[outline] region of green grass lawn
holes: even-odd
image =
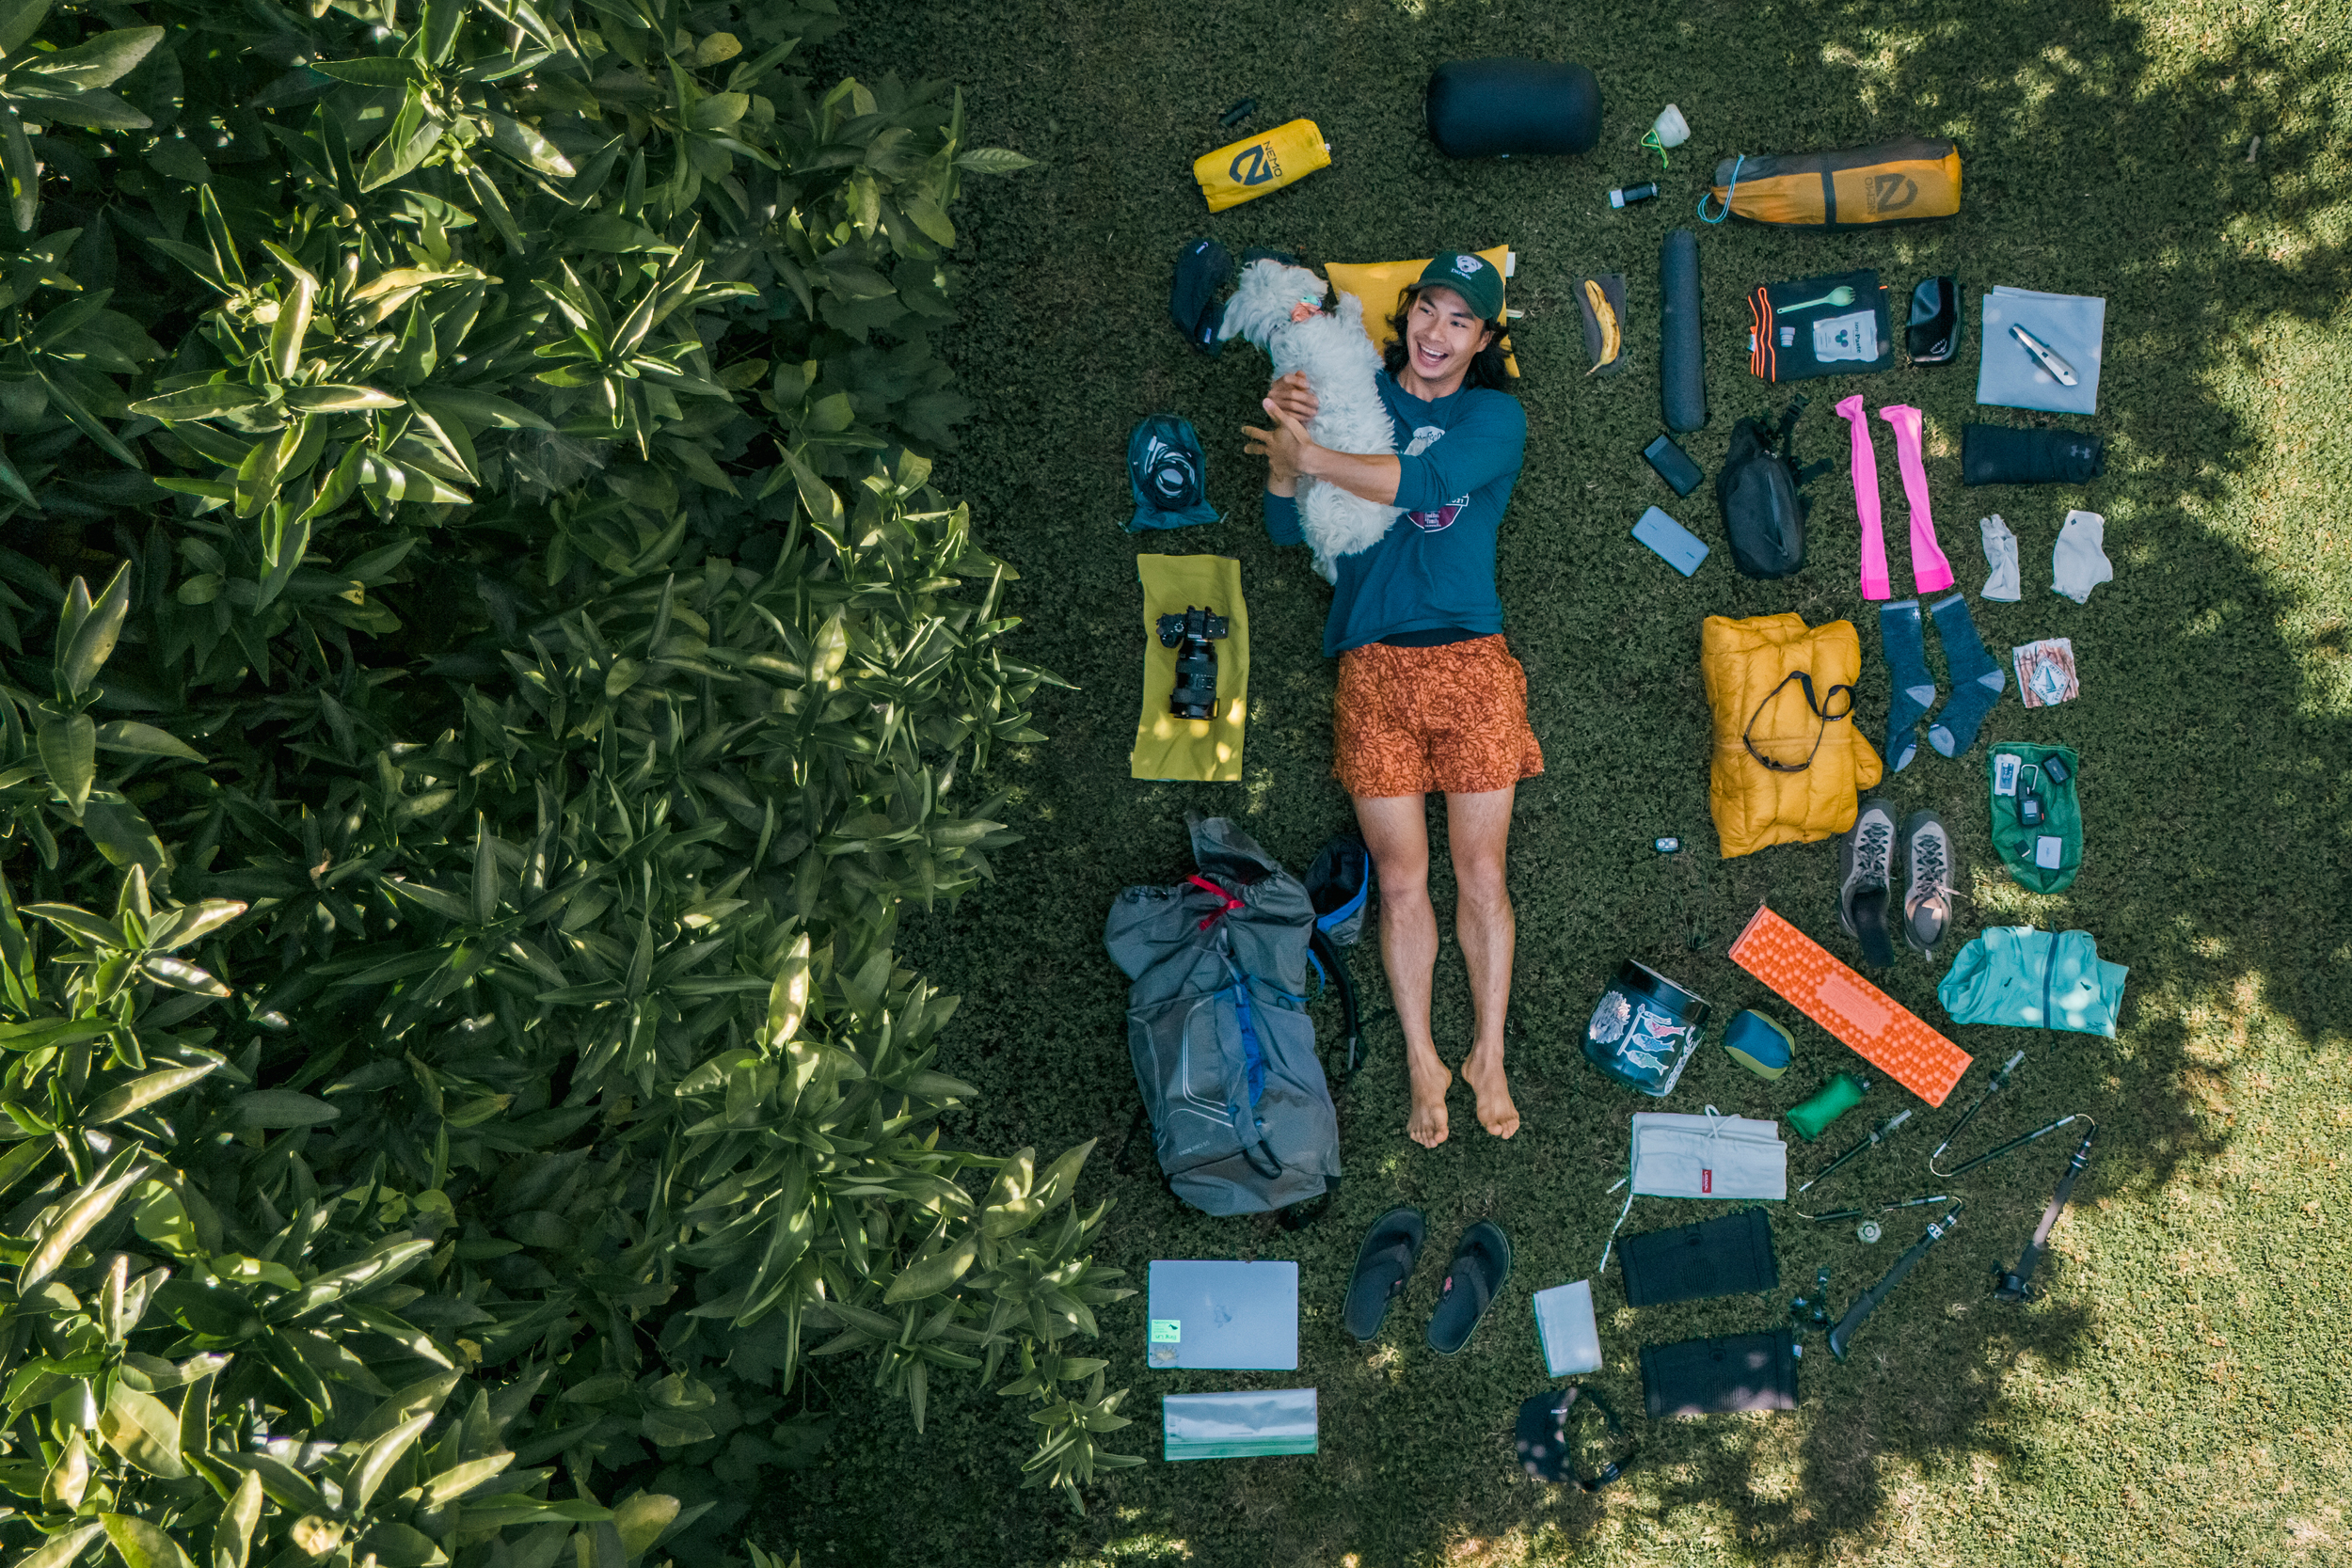
[[[1019,565],[1020,652],[1077,684],[1042,705],[1045,741],[1001,763],[1024,833],[988,891],[907,926],[908,957],[965,1002],[940,1063],[985,1091],[950,1134],[990,1150],[1103,1139],[1080,1194],[1117,1201],[1100,1253],[1139,1287],[1153,1257],[1296,1258],[1302,1267],[1302,1365],[1296,1374],[1149,1372],[1140,1297],[1104,1310],[1100,1342],[1149,1463],[1092,1487],[1087,1515],[1019,1484],[1023,1410],[973,1381],[937,1383],[922,1436],[847,1363],[818,1362],[804,1395],[837,1419],[831,1449],[769,1499],[762,1535],[826,1563],[2243,1563],[2352,1561],[2345,1148],[2352,1132],[2352,925],[2344,917],[2352,757],[2350,439],[2352,24],[2336,5],[2019,0],[1566,8],[1507,0],[1361,0],[1328,6],[934,0],[859,7],[815,69],[961,83],[978,144],[1018,147],[1044,166],[976,188],[958,212],[969,286],[949,349],[978,411],[943,473],[989,546]],[[1796,1414],[1649,1424],[1631,1479],[1594,1498],[1519,1475],[1508,1434],[1517,1402],[1545,1386],[1528,1293],[1594,1272],[1636,1101],[1582,1065],[1575,1043],[1606,974],[1638,957],[1731,1010],[1768,1000],[1724,949],[1763,898],[1837,950],[1828,842],[1718,862],[1706,808],[1708,722],[1695,660],[1701,618],[1792,610],[1861,627],[1866,733],[1876,734],[1887,689],[1874,622],[1859,594],[1846,431],[1828,405],[1848,391],[1923,407],[1940,532],[1989,645],[2071,636],[2084,695],[2030,714],[2007,695],[1984,736],[2078,747],[2088,842],[2081,879],[2063,895],[2026,895],[1989,858],[1981,746],[1956,763],[1923,754],[1887,787],[1899,811],[1936,807],[1971,871],[1961,940],[1985,923],[2086,928],[2132,974],[2117,1039],[1953,1028],[1979,1064],[1954,1099],[1830,1191],[1851,1200],[1939,1191],[1923,1158],[1994,1063],[2022,1046],[2028,1065],[1969,1136],[1978,1148],[2074,1110],[2100,1119],[2101,1149],[2057,1238],[2046,1299],[2019,1310],[1988,1299],[1994,1264],[2014,1259],[2063,1163],[2064,1135],[1963,1180],[1970,1212],[1836,1365],[1811,1340]],[[1409,1144],[1394,1021],[1374,1024],[1375,1063],[1340,1099],[1347,1187],[1334,1217],[1304,1233],[1180,1209],[1160,1188],[1143,1137],[1114,1165],[1136,1102],[1101,919],[1117,888],[1184,870],[1184,812],[1229,813],[1298,870],[1350,814],[1330,777],[1325,589],[1301,552],[1267,545],[1239,435],[1266,372],[1254,351],[1192,356],[1164,315],[1177,246],[1196,232],[1343,261],[1511,243],[1530,448],[1502,538],[1501,585],[1549,771],[1519,793],[1512,864],[1520,931],[1510,1060],[1524,1129],[1507,1143],[1480,1132],[1457,1086],[1452,1141],[1434,1152]],[[1687,583],[1624,536],[1652,501],[1720,546],[1710,488],[1677,504],[1637,456],[1658,426],[1656,253],[1719,155],[1849,146],[1908,133],[1955,135],[1966,150],[1965,208],[1955,220],[1871,235],[1703,230],[1710,424],[1684,443],[1712,473],[1737,418],[1784,402],[1745,372],[1743,293],[1756,283],[1872,265],[1898,297],[1929,273],[1957,273],[1972,302],[1963,365],[1812,384],[1799,450],[1839,464],[1816,488],[1811,566],[1784,583],[1743,580],[1720,551]],[[2106,296],[2106,477],[2085,488],[1962,489],[1957,448],[1974,405],[1975,296],[1994,283]],[[1171,548],[1238,556],[1254,633],[1246,780],[1236,787],[1131,782],[1142,641],[1133,555]],[[1584,61],[1607,98],[1603,142],[1589,157],[1451,164],[1425,139],[1420,93],[1437,62],[1502,53]],[[1638,1411],[1640,1345],[1772,1325],[1822,1262],[1842,1306],[1918,1234],[1915,1210],[1876,1247],[1777,1212],[1778,1292],[1632,1312],[1613,1266],[1596,1285],[1609,1362],[1597,1386]],[[1305,1384],[1321,1391],[1319,1455],[1168,1465],[1157,1457],[1161,1393]],[[1124,436],[1152,410],[1184,413],[1202,429],[1223,526],[1138,540],[1125,534]],[[1246,93],[1259,128],[1310,115],[1335,148],[1334,167],[1211,219],[1187,177]],[[1339,1296],[1362,1226],[1399,1200],[1428,1212],[1433,1250],[1377,1345],[1359,1348],[1338,1326]],[[1440,1360],[1420,1338],[1453,1237],[1486,1216],[1513,1236],[1518,1270],[1467,1354]],[[1708,1047],[1667,1107],[1772,1116],[1854,1057],[1806,1024],[1795,1070],[1767,1086]],[[1607,270],[1631,278],[1629,374],[1587,381],[1571,279]],[[2117,578],[2080,608],[2049,593],[2049,547],[2074,505],[2103,512]],[[1656,172],[1636,138],[1669,100],[1695,128],[1656,202],[1612,214],[1605,190]],[[1976,518],[1999,510],[2022,541],[2025,602],[1983,604]],[[1933,1024],[1941,965],[1908,959],[1882,983]],[[1449,932],[1436,1027],[1458,1053],[1470,1007]],[[1900,489],[1880,441],[1898,588],[1908,588]],[[1629,1228],[1683,1223],[1730,1207],[1646,1199]],[[1370,1007],[1385,999],[1371,948],[1357,960]],[[1917,1102],[1884,1086],[1870,1117]]]

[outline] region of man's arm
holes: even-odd
[[[1317,445],[1306,434],[1303,424],[1270,398],[1265,405],[1278,423],[1275,431],[1245,430],[1254,442],[1249,451],[1268,457],[1271,476],[1305,475],[1332,483],[1366,500],[1418,510],[1441,506],[1519,468],[1524,455],[1526,419],[1515,399],[1494,398],[1454,426],[1430,451],[1411,458],[1339,452]]]
[[[1281,401],[1270,396],[1261,404],[1276,420],[1273,431],[1244,426],[1249,454],[1265,456],[1269,462],[1268,492],[1279,495],[1295,495],[1297,477],[1313,477],[1375,503],[1390,504],[1395,499],[1402,471],[1399,460],[1392,455],[1367,455],[1338,452],[1315,444],[1306,434],[1303,421]]]

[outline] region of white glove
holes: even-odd
[[[1981,593],[1982,598],[2006,602],[2019,602],[2022,597],[2022,579],[2016,538],[1998,514],[1980,518],[1979,525],[1984,554],[1991,573]]]
[[[2113,580],[2113,569],[2103,549],[2104,517],[2099,514],[2070,510],[2056,545],[2053,557],[2053,590],[2081,604],[2086,602],[2095,585]]]

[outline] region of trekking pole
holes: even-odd
[[[2031,1276],[2052,1231],[2068,1202],[2078,1177],[2087,1166],[2096,1131],[2095,1121],[2080,1141],[2058,1184],[2053,1196],[2014,1270],[1997,1270],[1994,1300],[2016,1305],[2030,1300],[2033,1294]]]
[[[1905,1109],[1874,1128],[1866,1137],[1842,1153],[1822,1170],[1796,1190],[1802,1194],[1865,1152],[1880,1144],[1912,1117],[1913,1111]]]
[[[2005,1086],[2026,1055],[2022,1050],[2013,1053],[2002,1067],[1996,1070],[1988,1085],[1951,1128],[1943,1141],[1931,1155],[1929,1164],[1931,1171],[1939,1175],[1946,1174],[1935,1170],[1935,1161],[1940,1158],[1993,1096]]]
[[[1950,1171],[1936,1173],[1948,1179],[1957,1177],[2001,1157],[2063,1128],[2077,1119],[2090,1119],[2085,1114],[2071,1114],[1966,1162]]]
[[[1847,1348],[1859,1327],[1937,1241],[1955,1228],[1957,1218],[1965,1204],[1957,1204],[1939,1220],[1930,1224],[1922,1240],[1910,1248],[1871,1289],[1852,1304],[1828,1338],[1833,1354],[1841,1362],[1847,1358]]]

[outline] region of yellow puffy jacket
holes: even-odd
[[[1860,674],[1860,644],[1852,624],[1843,620],[1810,628],[1794,612],[1746,619],[1708,617],[1702,633],[1702,674],[1712,715],[1711,811],[1724,859],[1774,845],[1818,840],[1851,831],[1857,816],[1859,791],[1878,784],[1883,773],[1881,760],[1851,721],[1852,689]]]

